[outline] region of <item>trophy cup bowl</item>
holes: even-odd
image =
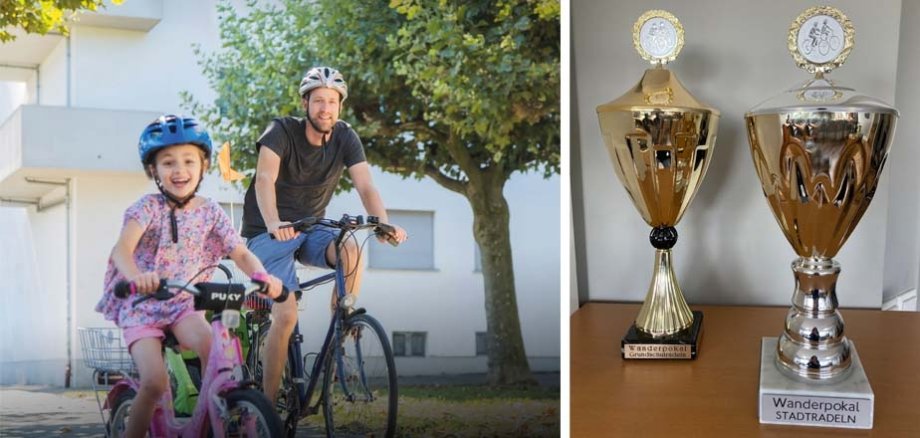
[[[693,199],[707,170],[716,138],[719,115],[718,111],[697,101],[669,70],[660,67],[647,70],[638,85],[621,97],[597,108],[601,132],[617,175],[643,219],[652,227],[650,241],[656,249],[655,267],[647,296],[635,322],[635,328],[641,333],[655,338],[672,335],[690,328],[694,321],[694,315],[686,303],[672,267],[671,250],[677,239],[676,225]]]
[[[893,108],[872,99],[854,95],[852,89],[835,86],[829,81],[819,77],[787,95],[785,105],[769,102],[746,114],[747,129],[755,168],[765,196],[785,236],[799,257],[792,264],[796,285],[790,309],[785,320],[785,329],[777,343],[777,363],[789,374],[815,380],[827,380],[843,375],[850,365],[850,344],[844,335],[844,322],[837,308],[836,281],[841,267],[833,259],[853,231],[872,200],[888,153],[898,115]]]

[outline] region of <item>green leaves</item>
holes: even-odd
[[[67,36],[68,30],[64,20],[72,19],[79,10],[96,11],[100,6],[105,7],[102,0],[2,0],[0,4],[0,43],[12,41],[16,38],[10,31],[9,27],[19,27],[27,33],[34,33],[43,35],[55,30]],[[113,5],[120,5],[124,0],[112,0]]]
[[[369,160],[387,171],[418,178],[427,175],[455,189],[483,171],[501,171],[507,179],[515,171],[540,170],[547,176],[559,171],[559,110],[560,88],[559,11],[558,0],[457,1],[387,0],[319,0],[312,2],[285,0],[280,7],[249,0],[243,15],[226,1],[219,2],[221,50],[201,56],[200,65],[219,98],[212,104],[202,104],[186,93],[183,103],[211,127],[219,141],[232,141],[235,168],[251,174],[256,162],[254,142],[273,117],[302,113],[297,88],[301,75],[313,65],[330,65],[342,71],[351,89],[340,118],[351,123],[364,141]],[[435,170],[450,181],[434,175]]]
[[[439,8],[410,9],[415,3],[394,1],[396,11],[407,19],[388,42],[393,54],[393,65],[400,76],[404,77],[413,97],[428,104],[423,119],[445,125],[450,133],[457,136],[472,156],[484,157],[486,167],[499,163],[506,173],[540,167],[548,174],[558,171],[558,160],[553,161],[553,154],[542,157],[529,154],[516,154],[505,149],[529,149],[526,145],[550,139],[543,147],[558,150],[559,53],[558,48],[558,14],[553,17],[551,9],[543,18],[536,14],[535,5],[525,1],[499,2],[494,9],[490,3],[442,2]],[[514,161],[502,161],[502,156],[519,158]]]

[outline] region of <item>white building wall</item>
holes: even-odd
[[[63,106],[67,105],[67,38],[61,40],[50,54],[39,66],[39,89],[38,103],[42,105]]]
[[[206,103],[216,97],[208,86],[193,51],[192,44],[200,44],[203,50],[211,52],[216,47],[218,26],[214,0],[198,1],[165,0],[163,8],[163,19],[148,32],[82,26],[72,30],[73,105],[95,108],[146,110],[181,113],[179,93],[185,90],[191,91],[197,99]]]
[[[66,304],[63,299],[62,269],[64,264],[60,262],[60,243],[64,230],[59,207],[38,214],[33,207],[0,206],[0,261],[0,278],[7,282],[0,297],[0,320],[4,321],[0,335],[0,381],[9,384],[45,384],[64,385],[66,355]],[[57,226],[51,225],[57,221]]]
[[[0,123],[5,120],[22,104],[27,102],[30,96],[27,87],[27,83],[0,81]]]
[[[22,111],[17,109],[5,120],[0,125],[0,179],[4,179],[21,167],[23,159],[20,145],[22,141],[21,130]]]
[[[25,87],[25,96],[18,100],[9,101],[6,103],[17,102],[22,102],[16,104],[14,108],[21,104],[38,104],[37,100],[39,91],[37,87],[39,77],[39,71],[36,71],[36,74],[32,75],[25,83],[19,83]],[[0,119],[5,121],[5,117]]]
[[[558,359],[560,355],[560,255],[561,251],[560,226],[560,180],[558,176],[545,180],[539,175],[517,175],[505,186],[512,214],[511,233],[515,271],[515,280],[525,342],[529,357],[551,357],[556,361],[554,370],[558,370]],[[472,231],[472,222],[467,228]]]
[[[67,331],[66,327],[67,309],[66,293],[67,287],[66,269],[67,265],[66,246],[67,231],[66,226],[66,206],[62,204],[40,211],[34,207],[27,208],[31,230],[30,236],[35,252],[35,261],[39,279],[35,290],[25,290],[24,293],[34,294],[40,297],[41,305],[33,308],[21,308],[14,318],[27,325],[39,323],[44,327],[46,335],[35,339],[34,345],[48,351],[48,358],[53,359],[54,363],[63,365],[66,361]],[[60,367],[58,378],[63,382],[64,368]]]

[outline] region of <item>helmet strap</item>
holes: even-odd
[[[154,175],[155,184],[163,196],[167,199],[167,203],[171,204],[170,213],[171,236],[173,243],[178,243],[178,225],[175,213],[176,209],[184,208],[195,196],[199,188],[203,178],[203,171],[192,193],[182,198],[178,198],[165,189],[158,175]]]

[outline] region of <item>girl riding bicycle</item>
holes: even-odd
[[[268,296],[275,298],[282,293],[281,281],[266,273],[260,261],[245,247],[226,214],[216,202],[195,195],[209,163],[212,147],[209,135],[200,127],[195,119],[164,115],[146,127],[142,133],[138,145],[140,158],[148,177],[154,180],[160,193],[144,195],[126,210],[120,236],[112,251],[104,281],[104,292],[95,309],[123,329],[126,343],[139,373],[141,385],[133,404],[126,436],[145,436],[156,403],[167,389],[168,379],[162,353],[164,330],[170,330],[183,346],[196,352],[205,370],[211,343],[211,330],[201,311],[196,313],[191,295],[181,293],[166,301],[149,300],[132,307],[133,297],[119,299],[114,295],[113,286],[123,279],[134,283],[137,294],[148,294],[156,291],[162,279],[177,281],[208,281],[211,275],[208,269],[228,255],[242,271],[254,279],[268,282]]]

